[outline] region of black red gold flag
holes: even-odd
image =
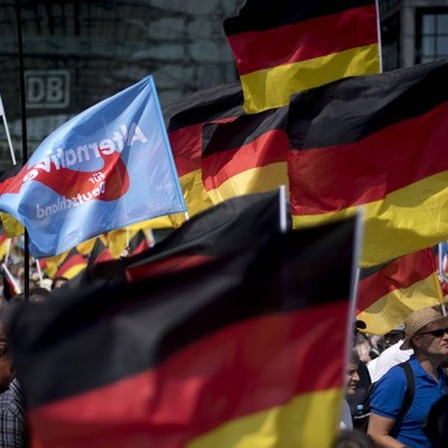
[[[381,265],[360,270],[357,297],[356,318],[365,322],[366,327],[363,331],[370,334],[384,335],[405,321],[408,315],[415,310],[443,302],[442,294],[433,254],[431,247],[401,257]]]
[[[104,243],[101,238],[96,238],[93,248],[89,255],[88,260],[88,265],[91,266],[94,264],[102,262],[114,260],[115,258]]]
[[[212,201],[216,204],[232,197],[244,194],[258,193],[272,190],[281,186],[288,187],[287,160],[289,142],[285,131],[287,114],[287,106],[254,114],[248,114],[242,115],[229,122],[208,124],[204,125],[203,132],[202,165],[202,178],[204,187]]]
[[[68,294],[63,300],[17,306],[7,320],[7,331],[13,345],[17,370],[28,401],[28,412],[33,446],[44,448],[133,448],[137,446],[177,447],[288,446],[329,448],[336,432],[343,392],[343,376],[352,274],[354,265],[355,219],[346,220],[318,227],[271,235],[263,244],[239,251],[235,247],[229,256],[167,275],[155,276],[140,282],[104,282]]]
[[[380,66],[378,28],[378,15],[375,0],[307,0],[303,1],[291,0],[246,0],[223,23],[224,30],[235,59],[244,94],[244,107],[249,114],[287,105],[292,94],[327,83],[334,80],[351,76],[380,72]]]
[[[10,214],[4,212],[0,212],[0,219],[8,237],[10,238],[24,234],[24,226]],[[12,182],[23,167],[23,163],[19,162],[8,169],[0,178],[0,185],[5,186]]]
[[[192,217],[198,213],[214,205],[202,184],[202,172],[201,159],[203,127],[205,123],[216,123],[230,121],[243,114],[243,96],[240,82],[237,81],[202,90],[186,97],[164,108],[163,113],[167,128],[168,136],[187,208],[189,217]],[[185,222],[185,217],[178,214],[153,220],[149,224],[149,228],[178,227]]]
[[[448,159],[446,155],[446,131],[448,127],[448,92],[445,85],[448,74],[448,59],[441,60],[380,74],[354,77],[337,81],[296,95],[290,103],[287,127],[290,143],[288,158],[291,212],[295,228],[325,222],[349,215],[359,208],[364,209],[364,237],[361,258],[361,267],[375,266],[421,249],[430,247],[445,239],[448,232]]]
[[[222,258],[230,255],[236,250],[251,250],[256,246],[262,244],[273,235],[280,232],[281,208],[282,197],[279,189],[268,192],[255,194],[242,195],[227,200],[196,215],[152,248],[139,256],[124,260],[126,274],[129,280],[134,280],[151,276],[157,273],[181,270],[193,265],[206,263],[218,258]],[[290,228],[290,219],[288,214],[287,220]]]
[[[129,249],[130,255],[136,255],[150,248],[148,241],[144,232],[141,228],[135,234],[130,240],[129,243]]]
[[[85,269],[88,263],[87,258],[82,255],[75,247],[70,250],[64,260],[58,267],[54,277],[63,277],[71,279],[78,275],[81,271]]]

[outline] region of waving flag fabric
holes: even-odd
[[[361,267],[374,266],[424,248],[431,247],[446,238],[448,231],[448,159],[446,155],[446,131],[448,127],[448,92],[445,85],[448,74],[448,61],[442,60],[376,75],[368,75],[342,80],[294,96],[290,104],[287,128],[290,144],[288,159],[291,210],[295,227],[330,221],[351,214],[358,207],[364,207],[364,238],[361,259]]]
[[[358,287],[356,319],[366,322],[365,333],[383,335],[404,322],[408,315],[417,309],[443,302],[439,281],[431,247],[407,255],[375,267],[361,269]]]
[[[0,212],[0,218],[3,226],[7,234],[10,238],[24,234],[24,228],[22,224],[7,213]],[[10,178],[14,178],[17,174],[23,167],[23,163],[20,162],[14,165],[7,170],[0,178],[0,191],[2,191],[5,186],[9,184]]]
[[[133,281],[160,273],[178,271],[196,265],[203,264],[232,255],[235,250],[249,250],[264,243],[272,235],[280,232],[281,206],[280,189],[268,192],[238,196],[223,202],[196,215],[161,241],[140,257],[124,260],[127,278]]]
[[[131,255],[135,255],[145,251],[145,250],[150,248],[148,241],[144,232],[141,228],[135,234],[130,240],[129,243],[129,250]]]
[[[94,247],[98,238],[102,240],[102,242],[106,242],[106,236],[103,234],[85,241],[77,245],[76,248],[81,254],[85,256],[89,256],[89,255],[94,248]]]
[[[0,228],[0,260],[4,260],[9,250],[8,246],[10,243],[8,236],[5,231],[5,230]]]
[[[114,260],[114,257],[108,248],[100,238],[96,238],[93,248],[89,255],[88,260],[88,266],[92,266],[94,264],[102,262]]]
[[[226,36],[234,55],[244,92],[244,108],[250,114],[287,105],[292,94],[327,83],[336,79],[356,75],[379,72],[378,17],[375,0],[307,0],[303,1],[291,0],[245,0],[242,5],[224,21],[223,25]]]
[[[74,278],[76,276],[87,267],[88,262],[87,258],[82,255],[76,248],[72,248],[68,253],[66,257],[62,263],[58,267],[54,277],[64,277],[70,279]]]
[[[72,119],[48,136],[35,151],[21,171],[15,176],[0,184],[0,209],[22,222],[29,233],[31,254],[37,258],[55,255],[65,251],[81,242],[107,231],[152,218],[186,210],[152,77],[148,76],[136,84],[97,104]]]
[[[188,96],[164,109],[164,116],[167,123],[168,134],[188,211],[190,217],[212,206],[213,203],[204,187],[202,180],[202,162],[203,128],[205,123],[217,123],[231,121],[245,113],[242,108],[243,100],[242,91],[240,82],[234,82],[203,90]]]
[[[13,346],[17,370],[27,397],[33,446],[44,448],[129,448],[139,446],[176,447],[265,447],[288,446],[329,448],[336,432],[343,392],[343,373],[352,276],[355,221],[351,219],[317,228],[272,235],[263,244],[248,250],[233,249],[232,255],[208,264],[130,284],[109,280],[75,292],[61,291],[63,298],[52,303],[16,307],[6,323]]]
[[[282,185],[288,186],[287,166],[288,144],[288,138],[285,131],[287,114],[287,107],[251,114],[242,115],[229,122],[209,124],[204,125],[203,132],[202,167],[202,180],[207,193],[215,204],[238,195],[263,192],[278,188]]]

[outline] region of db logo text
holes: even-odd
[[[26,99],[27,107],[31,109],[35,108],[44,109],[57,109],[66,108],[70,102],[70,74],[68,70],[27,70],[25,73]]]

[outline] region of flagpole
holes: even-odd
[[[288,229],[287,228],[287,221],[286,216],[287,218],[286,203],[286,196],[285,192],[286,190],[285,185],[281,185],[279,188],[280,200],[280,229],[282,233],[286,233]]]
[[[2,100],[1,95],[0,98],[0,112],[2,112],[2,117],[9,146],[12,162],[14,166],[16,164],[16,160],[15,155],[13,148],[8,125],[6,117],[6,113]]]
[[[39,283],[42,288],[44,285],[43,280],[43,276],[42,271],[40,265],[39,259],[37,259],[35,260],[38,273],[39,277]]]
[[[20,90],[21,117],[22,131],[22,161],[25,166],[28,160],[27,139],[26,108],[25,85],[24,70],[23,51],[22,28],[21,9],[20,0],[16,0],[16,15],[17,27],[18,49],[19,68]],[[29,248],[29,236],[26,228],[24,228],[24,294],[25,300],[29,300],[29,277],[30,273],[29,264],[30,257]]]
[[[149,241],[149,246],[152,247],[155,245],[155,239],[153,230],[150,227],[148,230],[147,228],[145,232],[144,232],[146,236]]]
[[[439,270],[438,274],[444,283],[448,281],[445,271],[444,264],[443,248],[443,244],[441,241],[438,245]],[[439,295],[439,300],[441,304],[441,308],[443,316],[447,315],[445,300],[443,293],[442,287],[440,283],[437,278],[437,284]]]
[[[8,238],[6,242],[6,246],[5,261],[4,259],[5,264],[7,264],[9,259],[11,244],[11,238]]]

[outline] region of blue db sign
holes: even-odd
[[[28,108],[55,109],[66,108],[70,102],[70,74],[68,70],[30,70],[25,71],[26,103]]]

